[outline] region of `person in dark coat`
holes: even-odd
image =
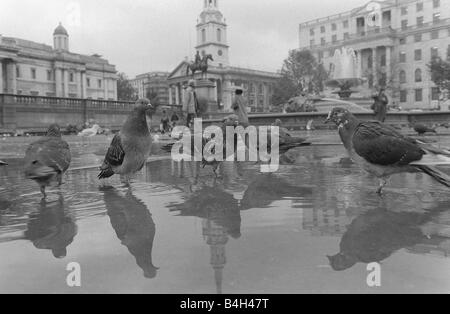
[[[380,89],[380,91],[377,95],[373,96],[374,102],[374,103],[371,108],[374,112],[377,120],[381,122],[384,122],[386,118],[387,108],[389,101],[387,97],[384,92],[384,89]]]

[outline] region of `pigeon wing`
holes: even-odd
[[[415,141],[404,136],[399,133],[394,129],[376,122],[370,122],[368,123],[361,123],[356,129],[353,135],[352,143],[356,153],[367,161],[373,164],[385,166],[405,166],[412,162],[420,160],[425,153],[419,145]]]
[[[104,163],[113,167],[122,165],[125,156],[125,152],[122,145],[121,140],[120,134],[116,134],[118,135],[115,135],[107,152],[105,156],[105,158]]]

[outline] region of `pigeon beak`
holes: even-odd
[[[328,118],[324,121],[324,124],[328,124],[331,120],[332,119]]]

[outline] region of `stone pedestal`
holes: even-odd
[[[200,108],[200,115],[204,118],[208,118],[210,114],[219,112],[219,110],[217,97],[216,84],[209,80],[201,79],[196,81],[195,86],[196,93]]]

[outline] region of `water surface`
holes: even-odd
[[[74,160],[61,188],[52,187],[47,201],[42,201],[36,183],[24,179],[21,173],[21,159],[16,157],[7,159],[11,166],[0,168],[0,293],[192,293],[196,294],[213,293],[388,293],[450,292],[450,199],[448,190],[421,174],[402,174],[392,178],[383,197],[376,196],[377,180],[363,173],[347,159],[342,145],[320,145],[297,149],[289,153],[296,163],[281,166],[279,172],[272,174],[259,173],[259,166],[252,163],[225,163],[220,170],[220,179],[215,179],[210,168],[202,169],[195,163],[177,163],[164,156],[153,157],[128,189],[116,177],[101,183],[96,179],[98,165],[105,150],[104,143],[90,143],[88,147],[74,144]],[[82,284],[81,288],[71,288],[66,285],[67,266],[72,261],[81,265]],[[381,262],[381,287],[372,288],[367,285],[367,262]],[[337,142],[335,137],[320,134],[318,144]],[[339,260],[340,252],[347,257]]]

